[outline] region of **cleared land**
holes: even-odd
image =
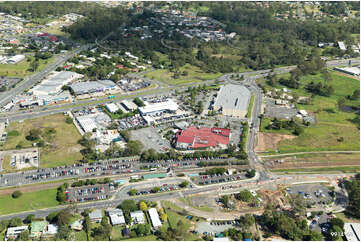
[[[360,150],[360,133],[356,124],[352,122],[358,115],[354,113],[341,111],[338,107],[337,100],[341,97],[345,97],[352,94],[353,90],[359,90],[360,81],[345,76],[341,76],[330,70],[332,80],[327,82],[335,89],[333,94],[329,97],[320,96],[316,95],[313,99],[311,104],[307,105],[296,104],[298,109],[304,109],[311,113],[315,114],[318,123],[306,128],[303,134],[292,140],[283,140],[278,143],[279,152],[283,153],[308,151],[337,150]],[[312,81],[317,83],[324,81],[321,73],[316,75],[308,75],[301,78],[301,86],[298,90],[286,87],[299,96],[304,96],[311,97],[311,93],[308,93],[304,88],[306,84]],[[360,100],[346,100],[346,106],[360,107]],[[258,80],[268,89],[272,88],[263,80]],[[288,78],[290,74],[283,74],[278,76]],[[276,84],[275,88],[283,88],[284,86]],[[276,133],[285,133],[290,132],[282,130]],[[262,124],[262,129],[267,124]],[[265,122],[269,122],[266,118]]]
[[[256,152],[264,152],[276,150],[278,149],[278,143],[283,140],[290,140],[296,138],[296,136],[287,134],[283,134],[269,133],[259,132],[258,135],[258,141],[256,146],[255,149]]]
[[[44,208],[53,207],[58,205],[58,201],[56,201],[56,189],[48,189],[50,190],[45,190],[33,192],[29,192],[25,193],[20,197],[16,199],[12,198],[11,195],[4,195],[0,196],[0,215],[14,213],[18,212],[31,210]]]
[[[187,75],[180,75],[179,78],[175,79],[174,77],[174,73],[173,73],[168,70],[157,70],[150,73],[145,74],[145,77],[163,82],[172,85],[178,85],[188,83],[198,82],[207,80],[211,80],[219,77],[223,74],[219,73],[206,73],[201,70],[198,67],[187,64],[186,65],[180,68],[180,73],[187,72]]]
[[[40,167],[52,167],[62,165],[72,164],[82,158],[80,152],[81,146],[77,143],[81,136],[73,124],[67,124],[65,121],[65,116],[61,114],[57,114],[39,118],[27,120],[23,122],[13,122],[7,129],[7,133],[13,130],[17,130],[20,134],[19,136],[12,136],[8,137],[3,147],[4,150],[13,149],[20,143],[23,148],[32,147],[32,142],[25,139],[31,129],[41,129],[43,134],[47,128],[54,128],[56,132],[50,136],[44,135],[45,146],[40,149]]]
[[[35,72],[28,71],[28,70],[30,66],[30,61],[29,63],[26,59],[16,64],[0,64],[0,76],[16,77],[20,77],[21,78],[34,73]],[[44,60],[40,59],[39,62],[39,66],[36,72],[38,72],[45,68],[45,66],[53,62],[56,58],[52,57],[50,59]]]

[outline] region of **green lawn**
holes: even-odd
[[[336,72],[330,71],[332,79],[329,83],[334,88],[335,92],[329,97],[325,97],[316,95],[310,105],[303,105],[297,104],[298,110],[303,109],[315,115],[318,123],[309,127],[305,128],[305,132],[296,138],[291,140],[284,140],[279,143],[279,149],[280,153],[310,151],[343,150],[360,150],[360,145],[359,138],[360,132],[356,125],[350,121],[358,116],[354,113],[350,113],[339,110],[337,100],[341,97],[345,97],[352,94],[353,90],[359,90],[360,81],[354,79],[336,74]],[[301,78],[301,87],[298,89],[287,88],[301,96],[305,96],[309,97],[312,95],[306,91],[304,86],[311,81],[318,82],[324,80],[321,73],[316,75],[308,75]],[[273,131],[269,131],[264,129],[270,121],[269,119],[262,119],[261,132],[273,132],[289,134],[289,130]],[[358,100],[347,100],[346,105],[360,107],[360,101]],[[272,89],[264,80],[258,80],[266,86],[266,89]],[[283,74],[278,76],[288,78],[290,74]],[[285,86],[277,85],[276,88],[281,88]],[[344,141],[337,141],[342,137]]]
[[[18,136],[12,136],[7,138],[3,148],[4,150],[15,149],[18,144],[21,143],[23,148],[32,146],[32,142],[25,139],[31,129],[37,128],[41,129],[43,133],[46,128],[53,128],[56,130],[56,134],[52,137],[44,136],[44,141],[48,144],[44,147],[40,148],[40,167],[52,167],[62,165],[72,164],[83,157],[80,152],[81,146],[76,142],[82,137],[74,125],[65,123],[65,116],[62,114],[56,114],[38,118],[26,120],[22,122],[12,122],[7,129],[7,132],[14,130],[16,130],[21,134]]]
[[[254,101],[254,96],[252,93],[250,100],[249,107],[248,105],[248,110],[246,116],[246,118],[250,118],[251,117]]]
[[[180,75],[178,79],[174,79],[173,77],[174,73],[170,72],[169,71],[169,70],[164,69],[158,70],[145,74],[145,77],[167,83],[168,84],[173,85],[177,85],[202,81],[215,79],[222,75],[221,73],[206,73],[201,70],[198,67],[187,64],[179,69],[182,74],[184,70],[185,71],[189,72],[186,76]]]
[[[25,193],[20,197],[14,200],[10,195],[0,195],[0,215],[8,214],[13,213],[31,210],[52,207],[56,206],[59,204],[56,200],[56,189],[47,189],[49,190],[44,190]]]
[[[163,207],[167,209],[169,209],[181,212],[183,209],[175,204],[169,201],[163,201],[161,202]]]
[[[175,227],[180,219],[181,220],[184,221],[183,222],[186,226],[189,229],[192,225],[188,219],[185,218],[187,217],[178,214],[178,213],[165,209],[165,211],[168,217],[168,221],[170,226]],[[187,234],[184,238],[185,241],[188,241],[199,240],[199,237],[196,235],[189,233],[187,233]]]
[[[343,220],[344,222],[349,223],[360,223],[360,219],[359,219],[348,217],[342,212],[343,213],[336,213],[335,215],[339,218]]]
[[[30,66],[30,61],[29,63],[26,59],[16,64],[0,64],[0,76],[19,77],[21,78],[31,74],[33,74],[33,72],[28,71],[28,70]],[[38,72],[45,68],[45,66],[53,62],[55,59],[53,56],[52,58],[45,60],[40,59],[39,62],[39,66],[36,72]]]

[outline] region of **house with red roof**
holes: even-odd
[[[176,135],[176,148],[183,149],[189,149],[208,148],[212,147],[214,148],[218,147],[222,148],[226,148],[229,142],[230,136],[230,129],[221,128],[213,127],[215,128],[199,127],[191,126],[186,129],[180,131]]]

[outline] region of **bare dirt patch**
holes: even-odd
[[[258,141],[256,146],[255,149],[256,152],[263,152],[271,150],[275,150],[278,149],[278,143],[283,140],[291,140],[297,137],[298,136],[282,134],[270,133],[259,132],[258,135]]]

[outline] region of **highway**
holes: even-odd
[[[97,105],[108,103],[125,99],[133,99],[137,97],[143,96],[164,95],[168,94],[172,91],[176,90],[180,91],[185,90],[190,86],[197,86],[200,84],[205,84],[214,82],[214,80],[205,81],[181,86],[175,86],[162,84],[157,81],[151,80],[159,85],[155,88],[150,90],[142,90],[117,96],[112,99],[105,97],[96,98],[89,100],[77,100],[72,103],[47,106],[32,110],[31,112],[26,110],[21,110],[14,112],[0,113],[0,121],[3,122],[7,119],[10,121],[15,121],[29,119],[53,114],[82,109],[83,107],[87,107]],[[226,74],[216,80],[223,80],[232,81],[230,78],[232,74],[239,74],[249,78],[249,80],[254,80],[259,77],[267,75],[272,69],[265,70],[253,71],[247,72]],[[348,65],[350,60],[352,64],[359,64],[359,59],[347,59],[345,60],[338,60],[328,61],[327,64],[330,67],[344,65]],[[279,74],[289,72],[297,66],[289,66],[287,67],[274,68],[274,72]],[[251,81],[253,91],[255,91],[258,87]],[[154,69],[138,74],[138,76],[142,75],[153,70]],[[258,122],[259,121],[254,120],[257,126]]]

